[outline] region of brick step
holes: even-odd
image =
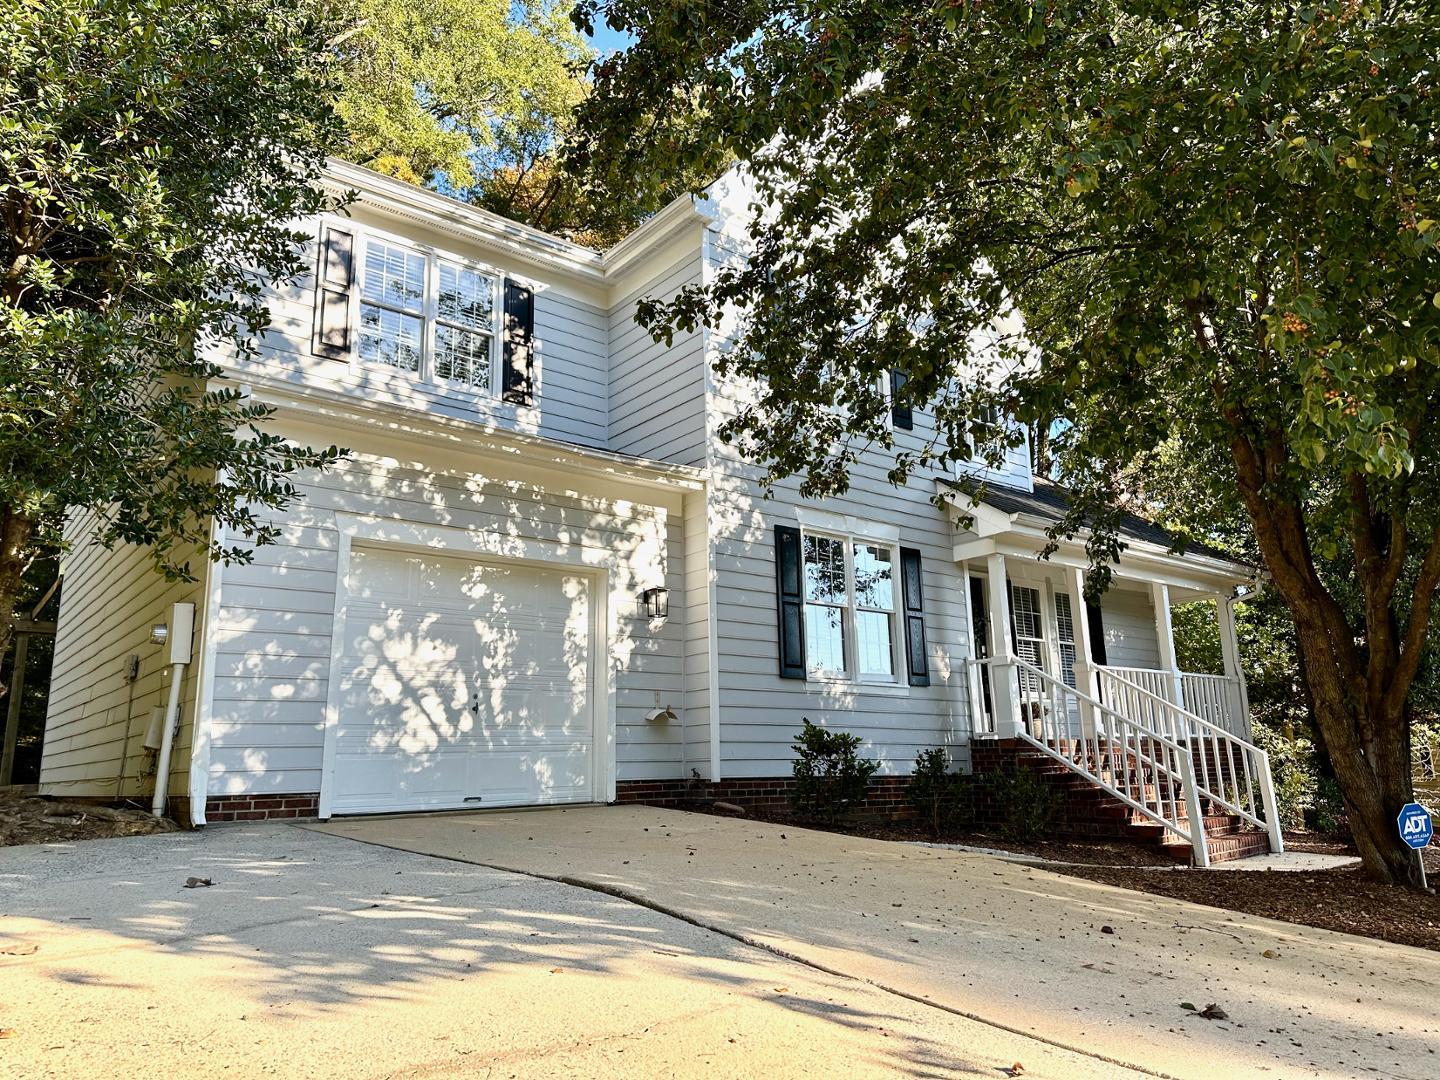
[[[1096,783],[1094,779],[1035,749],[1020,745],[1009,758],[1059,795],[1062,808],[1055,826],[1057,834],[1081,838],[1131,840],[1152,846],[1181,862],[1192,860],[1192,846],[1180,840],[1165,826],[1150,819]],[[1169,777],[1150,763],[1140,761],[1134,752],[1117,748],[1113,754],[1102,752],[1097,762],[1092,746],[1061,742],[1055,748],[1083,767],[1090,766],[1102,781],[1145,803],[1167,807],[1172,802],[1181,821],[1188,819],[1188,807]],[[1203,822],[1212,862],[1230,861],[1269,851],[1266,833],[1252,828],[1244,819],[1207,800],[1202,800]],[[1217,769],[1210,763],[1210,778],[1230,775],[1230,769]]]
[[[1269,852],[1268,835],[1260,829],[1217,836],[1207,832],[1207,845],[1212,863],[1233,861]],[[1194,855],[1190,845],[1182,841],[1167,841],[1160,846],[1163,852],[1181,862],[1189,863]]]

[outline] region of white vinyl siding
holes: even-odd
[[[169,684],[168,651],[148,643],[152,625],[170,620],[171,605],[181,601],[197,604],[195,656],[200,657],[200,615],[209,566],[202,556],[191,560],[199,582],[168,582],[154,570],[148,549],[122,544],[108,550],[93,542],[98,523],[92,512],[70,514],[63,533],[70,548],[63,560],[64,580],[52,672],[40,779],[41,793],[59,796],[123,797],[148,800],[154,789],[153,758],[142,746],[153,710],[167,703]],[[186,795],[191,725],[196,697],[196,663],[187,668],[182,686],[181,723],[174,746],[169,794]],[[126,680],[127,657],[137,656],[139,676],[133,683]]]
[[[1150,595],[1145,591],[1116,587],[1103,594],[1100,601],[1107,663],[1111,666],[1153,668],[1159,668],[1159,654],[1158,635]]]
[[[534,402],[530,407],[506,402],[489,390],[479,392],[485,377],[477,363],[464,379],[410,375],[380,363],[351,362],[314,356],[310,350],[315,314],[315,283],[313,273],[288,286],[271,286],[267,295],[272,321],[260,337],[258,358],[241,363],[229,354],[216,354],[216,362],[232,369],[237,382],[264,377],[448,418],[478,421],[504,429],[597,448],[609,448],[607,392],[610,326],[607,299],[603,291],[537,277],[532,266],[508,263],[506,252],[415,229],[369,206],[355,206],[352,219],[336,219],[335,226],[355,230],[358,272],[367,236],[400,233],[414,236],[416,247],[425,244],[454,255],[455,265],[485,267],[487,275],[520,280],[534,289],[534,328],[532,366]],[[496,342],[484,344],[492,366],[490,386],[496,383],[501,347]],[[318,257],[319,222],[311,224],[311,263]],[[448,325],[437,313],[437,326]],[[357,317],[357,350],[361,329]]]
[[[614,752],[619,780],[667,778],[685,775],[684,714],[685,584],[681,507],[657,504],[641,490],[618,484],[614,496],[565,494],[532,477],[484,466],[471,471],[418,465],[424,451],[412,449],[401,465],[395,453],[362,453],[325,474],[301,478],[304,497],[282,520],[282,543],[258,551],[254,564],[227,568],[223,580],[211,750],[210,794],[319,791],[337,568],[337,512],[388,522],[461,530],[469,536],[496,538],[502,553],[535,542],[578,555],[587,566],[618,562],[608,598],[615,637],[609,659],[614,671],[616,727]],[[643,588],[657,583],[670,589],[670,617],[652,623],[643,616],[638,597]],[[658,696],[682,718],[674,723],[644,721]]]
[[[700,282],[702,266],[697,244],[677,254],[662,252],[658,268],[650,277],[626,292],[613,307],[609,316],[610,364],[608,389],[610,447],[617,451],[692,465],[704,464],[707,452],[703,335],[697,332],[677,334],[670,345],[658,342],[634,320],[638,304],[644,298],[670,299],[683,287]]]
[[[962,580],[953,557],[953,535],[947,516],[930,502],[934,478],[918,475],[900,489],[886,480],[887,460],[882,453],[867,453],[852,471],[851,489],[842,497],[817,503],[799,499],[794,480],[782,482],[771,499],[764,498],[759,468],[745,462],[716,436],[719,427],[754,391],[736,380],[719,380],[712,372],[708,377],[710,406],[708,414],[711,478],[710,519],[714,546],[721,755],[722,776],[740,778],[790,775],[793,741],[804,719],[857,734],[866,742],[861,753],[880,762],[882,775],[909,775],[918,750],[943,745],[958,765],[967,767],[970,724],[962,663],[968,648]],[[912,687],[902,682],[792,680],[779,678],[774,526],[795,524],[801,506],[862,521],[881,520],[900,529],[897,547],[913,547],[921,551],[930,687]],[[717,237],[707,238],[707,258],[717,261],[736,257]],[[707,334],[707,355],[713,357],[731,344],[722,331]],[[924,437],[930,421],[917,411],[915,437]]]

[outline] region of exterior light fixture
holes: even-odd
[[[645,590],[641,593],[641,600],[649,617],[653,619],[664,618],[668,616],[668,589],[661,587],[653,587]]]

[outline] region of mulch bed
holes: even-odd
[[[858,819],[831,826],[810,822],[803,822],[790,815],[750,811],[740,820],[752,820],[882,840],[950,844],[994,849],[1061,862],[1072,862],[1098,866],[1175,866],[1175,861],[1148,845],[1123,841],[1051,841],[1023,842],[1004,838],[998,834],[975,831],[946,831],[937,836],[927,827],[913,818],[894,821]],[[732,818],[738,816],[700,804],[686,809]]]
[[[1105,866],[1068,866],[1052,868],[1058,872],[1114,886],[1274,919],[1440,951],[1440,897],[1370,882],[1356,866],[1314,872],[1186,869],[1172,872]],[[1433,846],[1426,851],[1426,870],[1431,882],[1440,882],[1440,848]]]
[[[145,811],[69,803],[33,796],[2,794],[0,798],[0,847],[20,845],[78,841],[175,831],[177,826],[167,819],[156,819]]]

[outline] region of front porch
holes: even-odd
[[[975,763],[982,769],[991,758],[1023,764],[1065,789],[1066,828],[1081,835],[1112,819],[1140,834],[1181,846],[1196,865],[1282,847],[1267,755],[1254,745],[1235,628],[1234,603],[1254,590],[1252,569],[1211,551],[1177,556],[1155,537],[1129,536],[1110,586],[1095,604],[1083,596],[1088,556],[1081,541],[1064,542],[1042,559],[1050,540],[1044,523],[1012,507],[962,504],[970,520],[958,528],[954,554],[962,573],[970,647],[967,677]],[[1198,603],[1209,605],[1220,644],[1219,671],[1182,671],[1176,656],[1173,608]]]

